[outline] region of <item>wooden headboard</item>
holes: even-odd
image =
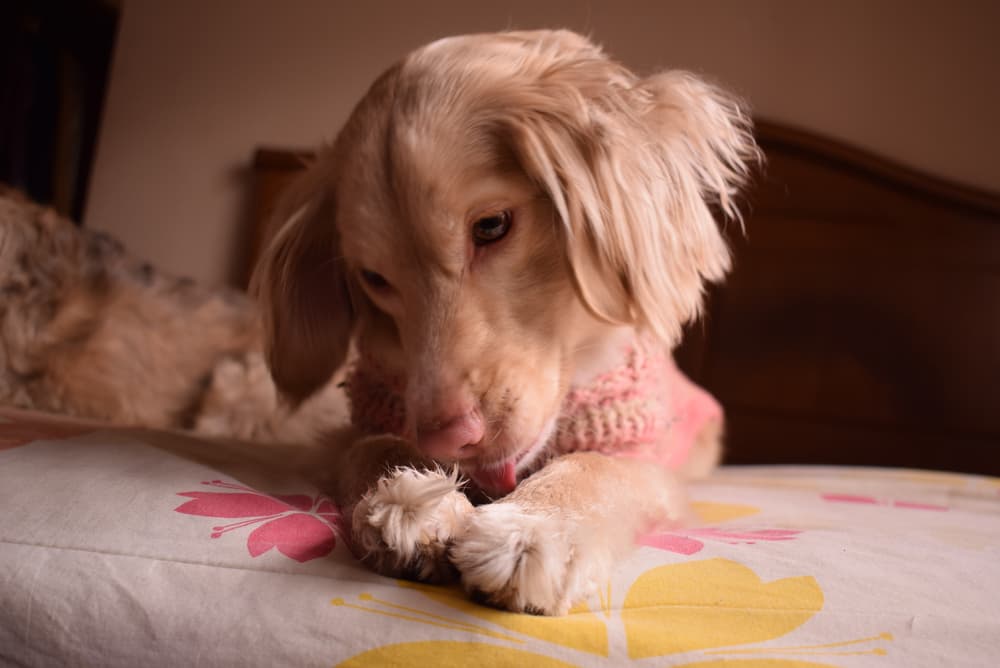
[[[711,290],[705,318],[691,327],[677,355],[682,368],[716,395],[727,409],[727,461],[734,463],[813,463],[902,466],[1000,474],[1000,197],[918,173],[839,142],[763,120],[756,127],[768,163],[747,198],[746,236],[730,225],[736,267],[726,284]],[[299,172],[308,153],[263,149],[254,156],[254,256],[270,233],[265,222],[276,195]]]

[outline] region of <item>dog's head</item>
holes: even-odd
[[[458,461],[487,487],[503,487],[501,472],[525,461],[548,440],[566,391],[581,362],[622,326],[647,330],[671,346],[684,323],[699,312],[704,282],[720,279],[729,267],[729,255],[711,208],[735,217],[734,195],[756,153],[747,117],[734,100],[688,73],[666,72],[642,80],[574,33],[541,31],[444,38],[413,53],[376,80],[339,135],[286,196],[279,212],[284,224],[258,268],[255,284],[264,306],[270,365],[278,387],[292,399],[302,399],[318,389],[344,361],[352,333],[382,368],[405,379],[408,429],[419,449],[439,461]]]

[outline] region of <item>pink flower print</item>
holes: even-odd
[[[719,528],[696,528],[677,532],[645,535],[638,540],[639,544],[685,555],[695,554],[704,548],[703,539],[717,540],[731,545],[744,544],[754,544],[760,541],[781,541],[792,540],[801,532],[797,530],[768,529],[760,530],[735,530],[729,531]]]
[[[240,521],[213,527],[210,537],[215,539],[228,532],[260,524],[247,538],[247,547],[251,557],[256,557],[274,548],[286,556],[301,563],[328,555],[333,550],[340,514],[330,500],[321,495],[266,495],[250,488],[217,480],[201,484],[236,491],[226,492],[205,492],[201,491],[179,492],[177,495],[193,499],[175,508],[175,512],[218,518],[247,518]]]
[[[948,507],[935,504],[931,504],[890,499],[879,499],[874,497],[842,494],[830,494],[821,494],[822,499],[827,502],[885,506],[913,510],[922,510],[942,512],[948,511]]]

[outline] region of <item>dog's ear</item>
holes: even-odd
[[[682,324],[700,313],[705,281],[720,280],[730,267],[729,251],[711,210],[716,207],[725,218],[740,218],[734,197],[759,155],[747,114],[736,100],[689,73],[672,71],[641,79],[603,55],[599,48],[573,33],[554,33],[558,49],[536,44],[533,58],[550,60],[537,70],[535,82],[522,90],[523,99],[509,108],[505,130],[523,169],[546,191],[561,219],[569,265],[580,297],[593,314],[603,320],[646,328],[666,342],[676,343]]]
[[[251,288],[262,308],[265,352],[273,379],[280,392],[295,403],[302,401],[328,382],[344,361],[349,347],[354,317],[334,216],[335,208],[328,171],[318,162],[292,183],[276,207],[273,223],[280,228],[257,264],[251,282]]]

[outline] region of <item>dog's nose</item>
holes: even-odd
[[[471,411],[449,419],[423,423],[417,427],[417,446],[425,454],[434,459],[454,460],[466,458],[474,454],[472,446],[480,442],[484,435],[484,426],[482,417],[477,411]]]

